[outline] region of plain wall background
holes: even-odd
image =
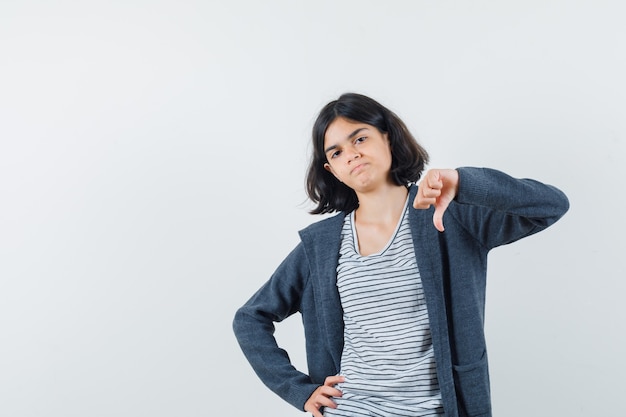
[[[245,1],[3,1],[0,5],[0,415],[9,417],[162,416],[293,416],[302,415],[261,385],[239,350],[231,330],[232,314],[267,278],[297,242],[296,231],[313,221],[303,189],[311,125],[321,106],[348,90],[370,95],[400,115],[432,155],[430,167],[487,166],[558,185],[571,199],[571,211],[550,230],[491,253],[488,292],[487,328],[494,413],[511,417],[622,415],[625,337],[624,282],[626,91],[626,30],[623,1],[570,1]],[[279,326],[278,336],[299,367],[304,367],[302,332],[296,316]]]

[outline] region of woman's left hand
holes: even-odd
[[[418,187],[418,191],[413,203],[413,207],[417,209],[427,209],[434,204],[435,210],[433,220],[436,229],[443,233],[444,229],[443,220],[443,215],[445,211],[458,192],[459,178],[458,172],[453,169],[431,169],[425,174]]]

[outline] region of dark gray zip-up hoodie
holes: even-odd
[[[446,416],[491,416],[491,407],[488,368],[484,331],[484,320],[487,256],[492,248],[509,243],[543,230],[558,220],[569,208],[568,198],[556,188],[528,179],[515,179],[499,171],[483,168],[459,168],[459,187],[457,195],[444,214],[445,231],[441,234],[432,226],[433,209],[421,210],[410,208],[409,217],[416,258],[425,294],[440,387]],[[300,232],[301,241],[280,265],[268,281],[235,315],[233,327],[240,346],[257,374],[270,389],[300,410],[312,393],[326,378],[339,372],[343,343],[342,309],[336,283],[336,272],[340,243],[340,235],[345,213],[312,224]],[[297,312],[301,313],[305,332],[308,374],[293,368],[286,352],[277,346],[274,336],[274,322],[279,322]],[[418,186],[411,186],[409,199],[412,203]]]

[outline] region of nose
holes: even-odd
[[[351,146],[350,151],[348,154],[348,162],[350,162],[356,159],[360,158],[360,153],[356,148],[352,147]]]

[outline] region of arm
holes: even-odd
[[[280,265],[269,280],[236,313],[233,323],[233,329],[242,350],[256,373],[265,385],[282,398],[300,410],[304,410],[304,404],[319,385],[312,383],[309,376],[295,369],[291,363],[287,352],[279,347],[274,336],[274,322],[279,322],[298,311],[302,292],[304,291],[308,278],[308,262],[301,243],[299,244]]]
[[[561,191],[552,186],[528,179],[516,179],[500,171],[484,168],[460,168],[456,170],[431,170],[424,177],[414,203],[415,208],[428,208],[431,204],[435,205],[435,213],[433,221],[439,230],[443,232],[443,223],[444,213],[451,216],[464,228],[486,247],[491,248],[514,241],[542,230],[556,222],[569,208],[568,199]]]

